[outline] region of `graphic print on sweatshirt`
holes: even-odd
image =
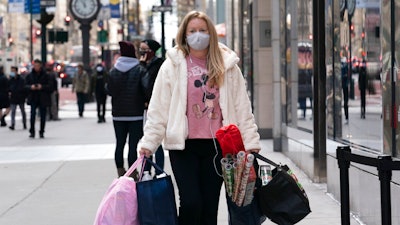
[[[194,114],[195,118],[200,119],[205,118],[215,120],[220,118],[220,113],[217,109],[219,96],[219,92],[218,88],[209,86],[208,83],[209,76],[208,76],[206,67],[201,65],[194,65],[188,69],[188,90],[189,98],[188,103],[190,104],[188,108],[191,109]],[[192,64],[197,64],[194,59]]]

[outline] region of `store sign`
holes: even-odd
[[[56,5],[56,1],[54,0],[41,0],[40,2],[40,6],[43,7],[55,7]]]
[[[356,3],[356,8],[380,8],[380,0],[357,0]]]
[[[11,13],[24,13],[24,9],[25,5],[24,0],[9,0],[8,3],[8,12]]]
[[[40,0],[25,0],[24,3],[24,12],[30,14],[28,13],[35,14],[40,14]]]
[[[260,47],[271,47],[272,45],[272,34],[271,25],[271,21],[260,21],[259,24],[259,39]]]

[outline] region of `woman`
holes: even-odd
[[[223,45],[218,43],[217,33],[209,17],[201,12],[194,11],[187,14],[179,28],[176,39],[177,46],[168,51],[166,60],[162,66],[156,79],[151,100],[150,100],[144,134],[138,146],[140,154],[148,156],[155,152],[162,140],[164,149],[169,150],[170,161],[179,191],[180,202],[179,213],[179,225],[217,225],[218,203],[222,181],[220,169],[221,150],[215,139],[215,132],[224,125],[236,124],[241,131],[246,151],[258,152],[260,148],[259,138],[243,76],[237,64],[239,60],[236,54]]]
[[[146,76],[149,76],[149,88],[152,90],[156,78],[159,70],[164,60],[156,56],[156,52],[161,46],[157,41],[150,39],[146,39],[141,42],[139,50],[140,56],[140,62],[146,69]],[[158,166],[162,169],[164,169],[164,154],[161,144],[155,153],[155,160]],[[145,166],[144,171],[151,171],[151,164],[147,163]],[[157,176],[162,172],[157,170],[155,172]]]
[[[146,74],[146,70],[139,62],[135,55],[135,49],[132,43],[127,41],[119,41],[121,56],[117,60],[113,68],[111,69],[108,82],[106,86],[107,93],[112,97],[111,101],[112,107],[112,117],[116,140],[115,158],[115,162],[117,169],[118,176],[123,176],[126,172],[124,165],[124,150],[127,138],[129,138],[128,166],[131,167],[133,163],[137,160],[137,144],[143,134],[143,118],[145,103],[150,99],[150,92],[148,86],[148,80]],[[137,181],[137,170],[132,175]]]

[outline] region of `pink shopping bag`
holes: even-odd
[[[137,196],[136,187],[136,182],[129,176],[143,161],[143,155],[134,162],[134,163],[125,174],[125,175],[118,178],[114,179],[112,183],[109,187],[102,200],[98,208],[95,219],[94,225],[139,225],[138,214]]]

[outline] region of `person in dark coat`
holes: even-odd
[[[46,115],[47,107],[51,107],[51,97],[50,95],[53,90],[52,84],[48,75],[45,71],[42,66],[42,62],[37,58],[34,62],[34,67],[30,74],[28,74],[25,80],[26,82],[25,86],[28,91],[29,89],[27,103],[31,106],[30,123],[30,128],[29,130],[30,134],[30,138],[35,138],[35,126],[36,112],[39,108],[40,118],[40,128],[39,132],[40,138],[44,138],[45,127],[46,119]]]
[[[1,120],[0,125],[2,127],[7,126],[7,124],[5,120],[5,117],[9,114],[10,110],[9,91],[9,81],[8,79],[5,75],[3,66],[0,66],[0,116]],[[4,111],[3,113],[3,109],[5,109]]]
[[[106,105],[107,95],[105,90],[105,86],[107,82],[108,78],[108,74],[103,65],[102,64],[98,64],[95,68],[95,72],[93,76],[92,75],[92,80],[91,85],[92,83],[92,89],[95,93],[96,101],[97,105],[97,109],[98,123],[102,123],[107,121],[105,119]]]
[[[49,120],[58,121],[60,120],[58,115],[59,109],[59,94],[58,89],[57,74],[53,71],[53,67],[52,64],[47,64],[46,67],[46,72],[48,75],[53,89],[50,94],[51,98],[51,106],[50,106],[48,111],[49,113]]]
[[[139,50],[140,56],[140,62],[147,70],[147,76],[149,76],[149,87],[151,91],[152,91],[158,72],[164,60],[156,56],[156,52],[161,46],[157,41],[150,39],[146,39],[141,42]],[[155,152],[155,158],[157,165],[164,169],[164,152],[161,144]],[[144,171],[151,171],[151,164],[146,164]],[[155,170],[157,175],[161,173],[161,171]],[[152,159],[152,155],[150,158]]]
[[[358,81],[360,93],[361,103],[361,119],[365,119],[366,108],[366,98],[367,80],[366,63],[365,58],[362,62],[362,65],[360,66],[359,73],[359,77]]]
[[[13,66],[11,67],[10,78],[10,95],[11,117],[11,125],[8,129],[13,130],[15,129],[15,118],[17,106],[18,106],[21,112],[22,116],[23,128],[27,130],[26,121],[25,103],[27,92],[25,88],[25,80],[18,72],[18,67]]]
[[[121,55],[117,60],[110,72],[109,81],[106,87],[106,90],[111,97],[113,123],[116,139],[115,160],[118,176],[121,176],[125,174],[124,161],[123,162],[124,156],[123,152],[127,137],[129,136],[129,144],[128,163],[129,167],[137,160],[137,152],[136,150],[138,142],[143,135],[143,118],[145,103],[149,101],[150,95],[146,73],[146,69],[141,65],[135,55],[135,49],[132,43],[125,41],[119,41]],[[137,180],[137,172],[132,176]]]
[[[349,91],[348,87],[349,89],[348,83],[349,85],[348,78],[348,63],[346,58],[343,58],[341,61],[341,69],[342,87],[343,94],[344,106],[345,117],[346,121],[345,124],[348,124],[349,115],[348,112],[348,107]]]

